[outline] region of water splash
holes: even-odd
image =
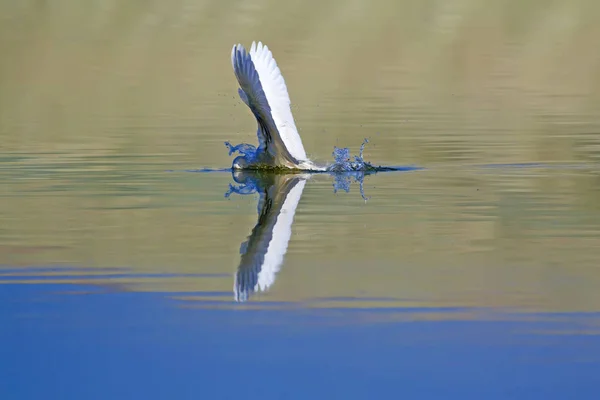
[[[342,190],[348,193],[352,182],[358,183],[361,196],[366,202],[369,198],[364,194],[364,179],[367,174],[383,170],[382,167],[377,167],[364,160],[363,154],[365,146],[369,141],[366,137],[360,147],[359,155],[354,156],[354,161],[351,157],[349,148],[339,148],[335,146],[332,154],[334,158],[334,163],[328,167],[327,171],[335,173],[333,185],[334,193]]]
[[[334,163],[327,168],[328,172],[340,172],[363,171],[376,171],[381,170],[382,167],[377,167],[364,160],[363,156],[364,148],[369,141],[366,137],[360,147],[359,155],[355,156],[353,161],[351,157],[349,148],[339,148],[335,146],[332,154],[334,158]]]
[[[334,162],[326,167],[326,172],[334,173],[359,171],[368,172],[393,171],[395,168],[376,166],[364,160],[363,156],[364,148],[369,141],[366,137],[360,147],[359,154],[352,159],[349,148],[339,148],[335,146],[332,154],[334,158]],[[240,153],[236,158],[244,158],[248,164],[254,164],[252,169],[257,170],[265,170],[287,172],[291,170],[289,168],[277,167],[266,165],[256,165],[258,149],[254,146],[246,143],[242,143],[235,146],[226,141],[225,144],[228,150],[230,156],[236,153]]]
[[[259,158],[258,150],[255,146],[246,143],[242,143],[234,146],[229,142],[226,141],[225,144],[228,149],[229,156],[236,153],[240,154],[234,159],[232,164],[234,164],[238,161],[242,161],[250,166],[246,169],[258,171],[265,171],[279,173],[287,173],[301,171],[300,169],[294,169],[282,166],[276,166],[260,163]]]
[[[327,173],[332,175],[334,179],[333,185],[334,193],[341,191],[348,193],[353,183],[358,183],[361,196],[366,202],[370,197],[365,196],[364,187],[364,179],[366,176],[380,172],[393,171],[411,171],[423,169],[415,166],[377,166],[365,160],[363,155],[365,147],[369,141],[366,137],[360,147],[359,154],[352,157],[349,148],[339,148],[335,145],[332,154],[334,161],[326,167],[326,171],[319,171],[322,173]],[[238,153],[250,163],[257,158],[257,148],[252,145],[244,143],[234,146],[227,142],[225,142],[230,154]],[[235,186],[231,185],[224,197],[229,198],[233,193],[242,194],[248,194],[255,193],[256,189],[250,184],[249,186],[245,185]],[[287,173],[302,172],[299,170],[292,170],[288,168],[263,165],[255,165],[253,170],[260,170],[271,173]],[[315,170],[311,173],[318,173]]]
[[[331,173],[334,177],[333,187],[335,193],[342,190],[348,193],[353,182],[358,183],[361,196],[366,201],[370,198],[365,195],[363,183],[365,176],[374,173],[382,171],[391,171],[395,168],[376,166],[366,161],[363,155],[365,147],[369,141],[366,137],[360,147],[359,154],[351,157],[349,148],[339,148],[335,145],[332,154],[334,158],[334,162],[328,166],[325,172]],[[242,143],[234,146],[229,142],[224,142],[230,155],[240,153],[239,157],[243,157],[250,163],[257,158],[257,148],[251,144]],[[256,188],[251,184],[235,186],[230,184],[229,190],[224,194],[227,199],[233,194],[250,194],[256,192]],[[278,168],[271,167],[270,170],[277,172]],[[262,168],[254,168],[258,170]]]
[[[242,143],[234,146],[230,142],[226,141],[225,144],[228,149],[228,153],[231,157],[231,155],[237,152],[242,156],[246,157],[248,160],[252,160],[256,158],[257,151],[256,147],[250,144]]]

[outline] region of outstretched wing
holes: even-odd
[[[259,147],[266,148],[271,155],[276,158],[283,157],[294,163],[308,159],[291,112],[289,95],[284,79],[270,50],[260,42],[257,44],[253,42],[249,53],[241,44],[234,45],[232,51],[232,64],[236,77],[241,88],[239,92],[242,99],[249,107],[257,119],[259,126]]]

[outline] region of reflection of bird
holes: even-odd
[[[237,171],[234,176],[237,181],[243,183],[248,180],[256,187],[260,197],[258,207],[258,220],[249,237],[240,247],[241,259],[235,278],[234,289],[234,296],[237,301],[246,301],[253,292],[266,290],[274,283],[275,277],[283,261],[291,235],[291,229],[296,209],[301,197],[308,176],[304,174],[271,174],[259,176],[251,172],[245,172]]]
[[[255,152],[242,154],[233,160],[233,169],[250,169],[262,166],[271,167],[279,167],[304,170],[325,171],[325,167],[316,165],[308,159],[292,115],[289,96],[284,79],[270,50],[260,42],[257,45],[254,41],[249,52],[240,44],[233,46],[231,58],[234,71],[240,87],[238,92],[243,102],[250,108],[258,123],[257,133],[259,145]]]

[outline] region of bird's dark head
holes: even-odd
[[[238,156],[233,160],[232,167],[234,169],[240,170],[247,169],[249,165],[249,163],[245,156]]]

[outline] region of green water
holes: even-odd
[[[333,191],[331,176],[314,176],[306,184],[295,214],[292,234],[281,270],[270,289],[253,297],[247,306],[290,303],[311,307],[352,305],[362,307],[469,307],[496,310],[551,312],[600,311],[600,258],[600,55],[598,51],[600,6],[594,1],[445,1],[291,1],[63,2],[0,2],[0,265],[15,268],[74,265],[99,276],[106,267],[126,268],[138,274],[173,273],[173,277],[109,277],[93,281],[120,291],[204,292],[224,307],[234,307],[232,288],[241,246],[257,222],[257,196],[223,196],[232,181],[231,173],[192,173],[185,170],[228,167],[232,164],[223,141],[256,143],[255,120],[238,96],[229,58],[232,44],[261,40],[271,48],[287,83],[296,122],[310,158],[331,162],[333,147],[350,147],[354,155],[366,136],[365,159],[377,165],[417,165],[424,170],[373,175],[364,179],[365,202],[354,184],[349,193]],[[61,272],[30,272],[55,276],[52,281],[73,281]],[[215,274],[187,278],[176,274]]]

